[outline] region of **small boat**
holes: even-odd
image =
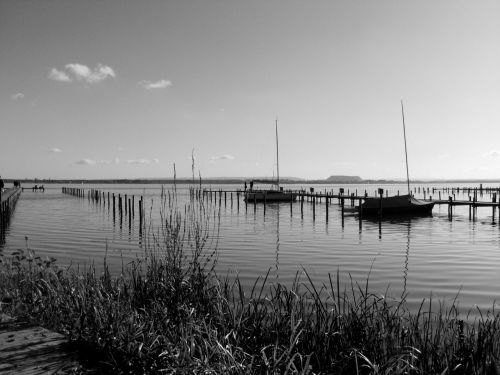
[[[265,189],[251,189],[245,191],[245,201],[249,203],[270,202],[290,202],[296,200],[297,194],[294,192],[288,190],[284,190],[282,186],[281,188],[275,181],[253,180],[249,183],[252,187],[255,182],[260,183],[270,183],[277,188]]]
[[[289,190],[284,190],[283,187],[280,187],[279,180],[279,161],[278,154],[279,156],[278,145],[278,136],[277,121],[275,126],[276,132],[276,149],[277,171],[277,180],[254,180],[250,181],[250,190],[245,189],[245,201],[250,203],[267,202],[290,202],[296,200],[297,194]],[[275,188],[267,189],[253,189],[254,183],[265,183],[270,184]]]
[[[423,215],[431,213],[435,202],[430,202],[417,199],[410,195],[400,195],[402,196],[380,197],[365,198],[364,202],[361,206],[363,216],[364,215],[377,215],[380,213],[384,215],[387,214],[416,214]]]
[[[383,197],[383,191],[381,191],[380,197],[366,198],[364,200],[360,207],[357,207],[358,211],[365,215],[371,215],[375,214],[380,215],[384,214],[419,215],[431,214],[434,204],[434,202],[425,201],[414,198],[411,194],[408,164],[405,124],[403,102],[401,101],[402,116],[406,163],[408,194],[399,196]]]

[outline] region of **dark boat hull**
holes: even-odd
[[[275,190],[254,190],[245,192],[245,201],[249,203],[257,203],[286,202],[296,201],[297,194],[292,192],[283,191]]]
[[[409,215],[415,214],[416,215],[423,215],[432,213],[434,202],[429,202],[420,200],[408,195],[402,195],[404,196],[399,196],[380,198],[366,198],[364,203],[357,209],[364,215],[380,215],[378,214],[387,215],[387,214],[394,215],[400,215],[404,214]]]

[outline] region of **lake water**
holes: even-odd
[[[397,298],[406,293],[410,306],[418,306],[424,297],[450,302],[458,295],[459,305],[464,311],[476,305],[483,310],[491,309],[500,297],[500,228],[492,216],[492,208],[478,208],[476,220],[469,220],[468,207],[457,207],[450,221],[447,206],[435,206],[431,217],[382,221],[380,227],[378,221],[363,219],[360,228],[358,215],[346,214],[343,221],[339,207],[334,200],[330,206],[327,221],[325,203],[316,206],[314,221],[312,203],[305,202],[302,217],[299,202],[292,204],[268,204],[265,211],[262,204],[246,206],[241,199],[238,206],[235,193],[232,204],[228,193],[226,203],[207,200],[207,206],[220,214],[217,248],[219,253],[217,267],[219,275],[238,275],[245,286],[252,285],[258,276],[263,276],[269,271],[270,280],[291,283],[297,272],[301,273],[305,270],[318,283],[327,282],[329,273],[335,278],[339,271],[343,285],[350,286],[350,278],[362,285],[369,279],[369,291]],[[0,253],[9,254],[18,249],[33,248],[38,255],[56,258],[61,265],[95,263],[99,268],[105,256],[113,271],[118,272],[124,263],[143,253],[144,234],[140,236],[138,213],[130,224],[126,216],[120,221],[118,216],[113,217],[112,207],[62,193],[60,185],[46,185],[45,192],[24,191],[18,202],[5,238],[0,245]],[[136,197],[143,196],[147,213],[154,223],[159,221],[158,206],[161,187],[157,185],[123,185],[103,184],[80,187]],[[343,185],[346,191],[373,194],[381,186],[391,194],[405,191],[405,185]],[[177,185],[180,203],[188,197],[188,185]],[[337,194],[340,185],[313,185],[316,191],[332,190]],[[213,190],[243,188],[235,185],[212,185]],[[487,201],[492,197],[486,194],[478,198]],[[460,193],[456,199],[469,199]],[[310,188],[296,185],[285,188]],[[447,185],[442,186],[463,186],[464,184]]]

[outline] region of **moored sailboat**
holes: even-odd
[[[406,168],[408,193],[407,195],[384,197],[383,196],[377,197],[365,198],[364,201],[358,209],[363,215],[378,214],[378,215],[387,214],[412,215],[416,214],[420,215],[431,214],[435,202],[431,202],[417,199],[411,195],[410,182],[408,164],[406,137],[403,102],[401,102],[404,141],[405,148]]]
[[[289,190],[285,190],[280,186],[279,173],[279,159],[278,136],[277,119],[275,125],[276,143],[277,180],[254,180],[250,181],[250,188],[245,191],[245,201],[253,203],[264,202],[290,202],[296,200],[297,194]],[[262,183],[271,184],[271,189],[254,189],[253,187],[255,183]]]

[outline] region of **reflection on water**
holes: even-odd
[[[500,295],[497,286],[500,281],[500,235],[498,225],[492,223],[492,209],[478,209],[476,222],[468,219],[468,207],[455,207],[453,220],[449,221],[446,207],[435,206],[432,216],[415,218],[392,218],[382,221],[365,218],[360,222],[355,214],[342,215],[336,201],[331,202],[327,211],[325,202],[314,207],[308,201],[289,204],[247,205],[228,194],[226,198],[218,194],[216,198],[205,196],[207,210],[214,210],[214,218],[220,217],[217,239],[219,258],[216,271],[223,274],[229,270],[238,274],[243,286],[252,286],[256,278],[270,271],[273,277],[283,283],[292,283],[297,271],[305,269],[312,278],[320,283],[339,270],[342,282],[348,285],[351,279],[363,283],[369,275],[370,289],[375,293],[384,293],[389,287],[389,293],[398,297],[403,296],[415,306],[432,294],[437,299],[452,299],[460,289],[461,306],[491,307],[494,300],[500,300]],[[88,200],[63,195],[58,188],[47,189],[43,196],[28,192],[23,193],[17,205],[5,242],[0,248],[5,254],[26,246],[24,238],[29,237],[30,246],[43,256],[56,257],[61,264],[94,262],[99,267],[107,248],[107,263],[119,273],[123,263],[142,254],[148,232],[142,235],[136,210],[138,196],[144,196],[147,222],[158,222],[159,187],[127,186],[110,185],[96,188],[136,198],[136,204],[122,213],[115,211],[109,201],[95,204]],[[188,198],[187,188],[177,186],[180,205]]]
[[[410,244],[410,235],[411,221],[409,218],[407,228],[407,243],[405,257],[403,276],[403,290],[401,296],[403,298],[405,298],[407,293],[407,289],[408,269],[409,262]]]

